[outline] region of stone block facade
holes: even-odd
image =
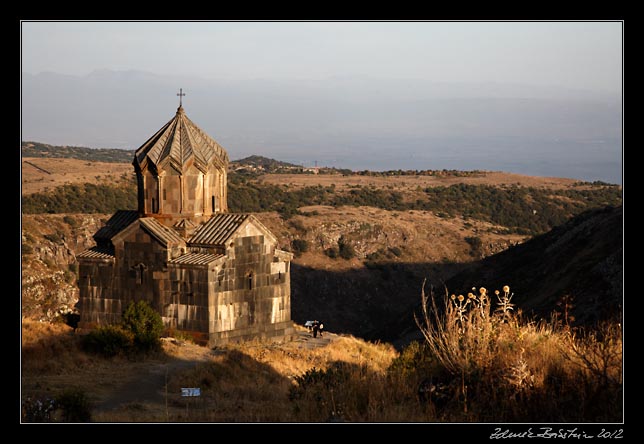
[[[227,213],[226,176],[228,157],[222,148],[188,119],[180,106],[175,117],[136,151],[133,164],[137,175],[138,193],[138,211],[118,211],[95,235],[97,246],[78,255],[80,299],[78,305],[81,315],[79,328],[85,331],[100,325],[117,323],[128,304],[144,299],[159,312],[167,329],[189,333],[214,347],[228,342],[259,338],[290,339],[294,333],[291,317],[290,290],[290,265],[292,254],[278,249],[275,236],[252,215]]]

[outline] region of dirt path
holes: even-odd
[[[163,403],[164,401],[166,378],[169,379],[171,375],[175,372],[193,367],[198,363],[204,361],[191,361],[174,360],[164,363],[156,363],[149,366],[148,370],[115,390],[108,398],[99,403],[97,403],[95,407],[97,411],[106,411],[116,409],[123,405],[135,403]]]
[[[207,362],[213,357],[220,353],[225,353],[225,351],[219,351],[187,343],[180,344],[182,358],[171,357],[166,361],[151,361],[141,367],[141,372],[136,376],[115,389],[111,394],[95,405],[95,411],[100,412],[105,412],[116,409],[129,404],[163,404],[165,399],[165,390],[166,382],[174,373],[190,369],[201,363]],[[339,337],[326,331],[322,337],[313,338],[310,332],[297,330],[294,341],[284,345],[310,349],[324,347]],[[176,344],[167,346],[178,346]]]
[[[325,332],[322,337],[313,338],[312,333],[307,331],[299,331],[298,329],[296,339],[294,340],[295,344],[298,344],[300,348],[312,349],[322,347],[327,345],[338,337],[338,336],[332,333]]]

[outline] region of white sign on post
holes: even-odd
[[[200,395],[200,388],[181,388],[181,396],[184,397],[199,397]]]

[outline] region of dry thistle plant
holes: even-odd
[[[510,302],[514,294],[511,294],[509,286],[505,285],[503,288],[503,294],[501,297],[499,290],[494,291],[497,297],[498,305],[495,311],[496,312],[501,314],[504,319],[507,319],[511,317],[511,313],[514,309],[514,304]]]
[[[422,319],[415,315],[415,320],[423,335],[430,350],[443,366],[451,373],[455,375],[467,375],[479,369],[488,367],[493,361],[497,345],[495,340],[498,333],[498,316],[490,316],[490,300],[484,287],[479,288],[477,296],[475,287],[466,298],[462,295],[445,297],[444,304],[445,309],[441,312],[438,308],[432,291],[431,295],[431,316],[428,310],[429,301],[425,291],[425,281],[421,293],[422,305]]]

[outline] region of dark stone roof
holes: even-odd
[[[122,230],[128,226],[138,218],[138,212],[135,210],[118,210],[106,223],[106,224],[95,233],[93,237],[97,244],[104,244],[104,241],[108,241]]]
[[[169,163],[181,174],[188,165],[193,164],[201,171],[206,173],[210,165],[214,164],[223,169],[227,169],[229,158],[227,152],[213,139],[190,120],[186,115],[181,105],[177,111],[176,115],[140,147],[136,150],[133,163],[137,168],[146,169],[151,163],[158,171]]]
[[[152,236],[160,242],[167,246],[167,245],[172,244],[176,245],[185,244],[184,239],[174,230],[162,224],[152,217],[147,217],[139,219],[141,226]]]
[[[113,247],[104,247],[96,246],[79,253],[76,257],[81,259],[105,261],[106,260],[114,260],[115,256]]]
[[[199,265],[206,266],[213,262],[226,256],[222,254],[198,253],[188,253],[167,262],[170,264],[185,265]]]
[[[187,242],[191,245],[216,246],[224,245],[228,238],[239,228],[241,224],[249,218],[250,214],[228,213],[219,213],[210,218]]]

